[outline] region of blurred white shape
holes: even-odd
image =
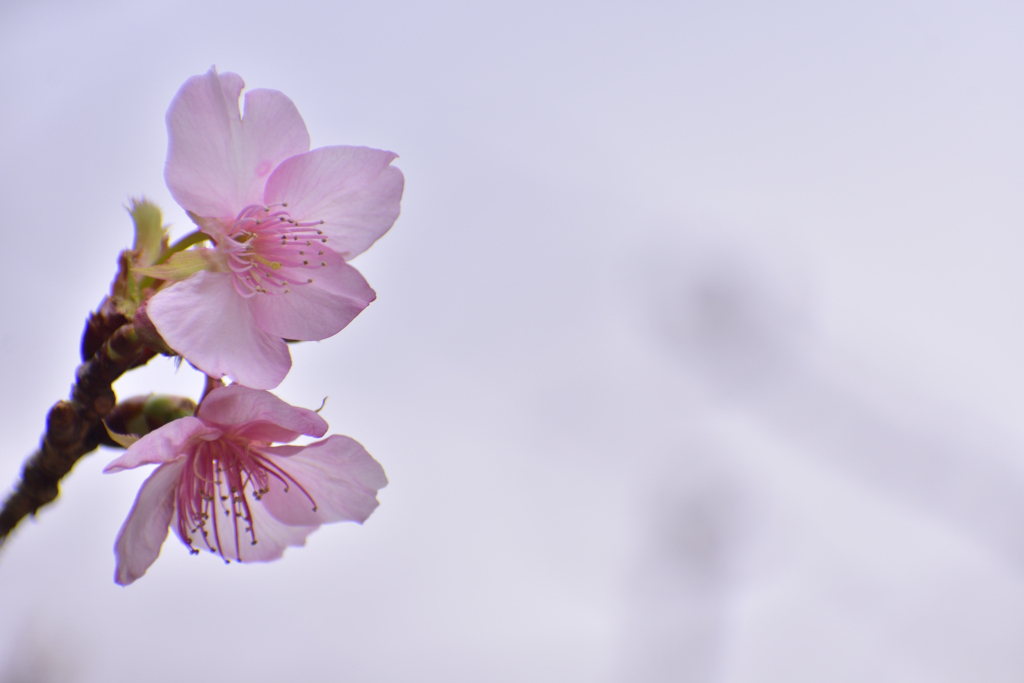
[[[749,241],[741,247],[689,245],[670,276],[663,270],[656,285],[660,311],[655,323],[683,366],[685,375],[701,379],[708,394],[769,421],[776,428],[812,450],[823,460],[900,499],[938,514],[1024,569],[1024,449],[1007,436],[996,433],[956,407],[939,408],[900,384],[898,376],[886,375],[884,368],[852,370],[843,366],[842,357],[815,337],[806,298],[779,274],[783,270],[764,252],[758,254]]]
[[[803,272],[797,266],[802,264],[792,254],[772,253],[750,238],[726,240],[720,231],[680,229],[672,235],[674,243],[657,247],[640,258],[645,273],[644,298],[665,346],[687,363],[688,371],[716,396],[747,395],[765,383],[771,387],[782,381],[799,355],[807,350],[813,338]]]
[[[65,627],[58,626],[56,620],[45,624],[38,613],[22,624],[18,634],[0,648],[0,680],[5,683],[71,683],[80,680],[78,669],[85,655],[78,642]]]
[[[741,482],[742,474],[732,469],[728,459],[721,456],[722,444],[710,444],[698,437],[677,446],[677,452],[655,468],[659,474],[640,507],[633,546],[624,576],[625,615],[622,624],[622,641],[617,680],[658,682],[685,681],[700,683],[721,680],[730,638],[730,599],[741,579],[740,556],[749,546],[756,527],[756,493]]]
[[[651,510],[645,524],[656,530],[671,518],[690,551],[679,553],[679,536],[653,533],[636,556],[652,558],[631,596],[633,645],[628,662],[652,680],[908,680],[925,673],[945,672],[930,680],[959,680],[985,656],[989,680],[1012,680],[1022,661],[1001,634],[1021,631],[1024,622],[1012,616],[1024,603],[1024,473],[1021,444],[974,419],[964,407],[938,407],[900,384],[898,372],[850,370],[847,361],[813,334],[813,310],[780,264],[746,240],[741,247],[703,242],[680,230],[683,245],[652,250],[661,267],[644,270],[642,277],[656,305],[647,323],[660,339],[651,354],[668,351],[676,366],[651,359],[647,371],[668,374],[688,390],[677,419],[702,433],[711,449],[679,436],[679,475],[671,479],[678,513]],[[958,616],[971,599],[990,604],[973,615],[985,624],[965,624]],[[989,635],[962,647],[933,645],[980,629]],[[702,451],[730,455],[713,459],[719,475],[709,480]],[[714,547],[728,547],[733,562],[707,562]],[[756,515],[727,514],[760,500]],[[1001,593],[1010,601],[996,608]],[[923,604],[910,590],[922,590]]]

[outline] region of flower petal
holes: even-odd
[[[156,559],[168,534],[168,528],[174,512],[174,495],[181,471],[185,464],[185,460],[159,466],[142,485],[131,510],[117,537],[115,544],[116,567],[115,574],[116,583],[126,586],[143,576]]]
[[[290,442],[302,434],[319,437],[327,432],[328,423],[314,411],[290,405],[267,391],[256,390],[237,384],[216,388],[203,399],[197,414],[203,421],[220,425],[244,425],[238,432],[251,440],[263,442]]]
[[[208,426],[196,417],[183,417],[167,424],[142,437],[134,443],[120,456],[103,468],[106,474],[134,468],[142,465],[164,463],[170,462],[185,454],[189,447],[190,440],[202,438],[218,438],[222,431]]]
[[[336,253],[328,249],[323,249],[323,254],[312,257],[326,265],[312,270],[297,268],[282,269],[282,275],[300,280],[308,275],[311,283],[293,285],[287,294],[258,294],[252,298],[253,311],[258,325],[266,332],[287,339],[307,341],[321,340],[334,335],[346,326],[377,296],[357,270],[348,264]]]
[[[341,521],[363,522],[379,504],[376,498],[377,491],[388,483],[382,468],[359,443],[349,437],[333,435],[326,439],[306,446],[266,447],[259,451],[269,459],[271,464],[293,480],[287,487],[277,478],[270,476],[270,490],[262,498],[263,505],[277,520],[292,525],[311,525]]]
[[[286,158],[309,150],[308,132],[294,104],[282,93],[271,90],[253,90],[245,96],[245,118],[240,115],[238,101],[244,83],[240,77],[231,73],[219,74],[212,68],[208,73],[190,78],[177,93],[167,113],[169,141],[165,178],[172,195],[183,208],[199,216],[230,220],[244,207],[262,202],[263,187],[269,174]]]
[[[261,330],[255,321],[249,299],[242,298],[235,289],[232,274],[202,271],[159,292],[148,301],[147,314],[167,344],[200,370],[213,377],[227,376],[236,382],[256,389],[272,389],[283,380],[291,366],[290,354],[284,341]]]
[[[262,561],[268,561],[280,558],[283,554],[285,549],[290,546],[299,547],[304,546],[308,535],[317,529],[318,525],[301,526],[287,525],[274,518],[262,505],[257,503],[253,508],[252,514],[256,544],[252,544],[250,539],[246,536],[248,543],[239,546],[240,554],[239,561],[245,562]]]
[[[300,221],[323,220],[322,228],[329,239],[328,245],[347,260],[366,250],[393,225],[399,214],[404,181],[401,171],[389,164],[397,157],[394,153],[362,147],[336,146],[321,148],[289,158],[276,169],[267,182],[264,198],[265,203],[287,202],[292,217]]]

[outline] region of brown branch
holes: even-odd
[[[0,510],[0,545],[20,521],[57,497],[59,493],[58,483],[81,457],[93,450],[101,443],[105,429],[102,422],[116,404],[112,383],[129,369],[146,363],[155,355],[136,334],[133,324],[114,310],[106,299],[97,312],[90,314],[83,336],[82,352],[85,361],[76,369],[76,379],[69,400],[56,403],[50,410],[46,420],[46,429],[39,447],[25,462],[21,479]]]

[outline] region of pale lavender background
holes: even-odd
[[[80,2],[41,0],[0,7],[0,174],[4,230],[0,485],[6,490],[39,437],[46,408],[68,392],[83,318],[109,285],[115,254],[131,238],[122,203],[143,192],[161,204],[180,235],[188,223],[163,186],[164,110],[183,80],[214,65],[290,95],[304,115],[315,145],[362,144],[395,150],[408,180],[402,215],[394,230],[355,263],[379,292],[378,301],[337,338],[294,349],[295,368],[278,393],[294,403],[324,409],[334,431],[360,439],[392,478],[368,524],[327,526],[277,564],[229,567],[171,541],[147,576],[126,590],[113,584],[112,542],[145,472],[101,476],[109,451],[88,457],[66,481],[60,501],[23,528],[0,553],[0,680],[6,681],[610,681],[1019,681],[1024,675],[1024,268],[1024,7],[1010,2],[550,3]],[[117,386],[123,396],[155,389],[197,393],[198,374],[161,362]]]

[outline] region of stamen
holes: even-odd
[[[296,480],[284,470],[280,468],[277,464],[257,453],[255,456],[259,463],[267,474],[274,476],[285,484],[285,493],[289,490],[288,483],[294,484],[307,498],[312,504],[312,512],[319,510],[315,500],[307,490]]]
[[[287,211],[288,203],[282,202],[265,205],[250,205],[240,210],[229,232],[230,240],[224,240],[218,245],[226,253],[228,266],[233,275],[235,289],[242,298],[249,298],[258,294],[285,294],[290,292],[290,286],[298,284],[313,284],[308,277],[304,283],[294,268],[314,267],[315,262],[308,258],[306,253],[316,240],[325,245],[328,239],[320,227],[326,223],[323,219],[304,221],[294,217]],[[327,261],[321,258],[319,267],[327,267]],[[317,249],[317,256],[324,257],[324,249]]]

